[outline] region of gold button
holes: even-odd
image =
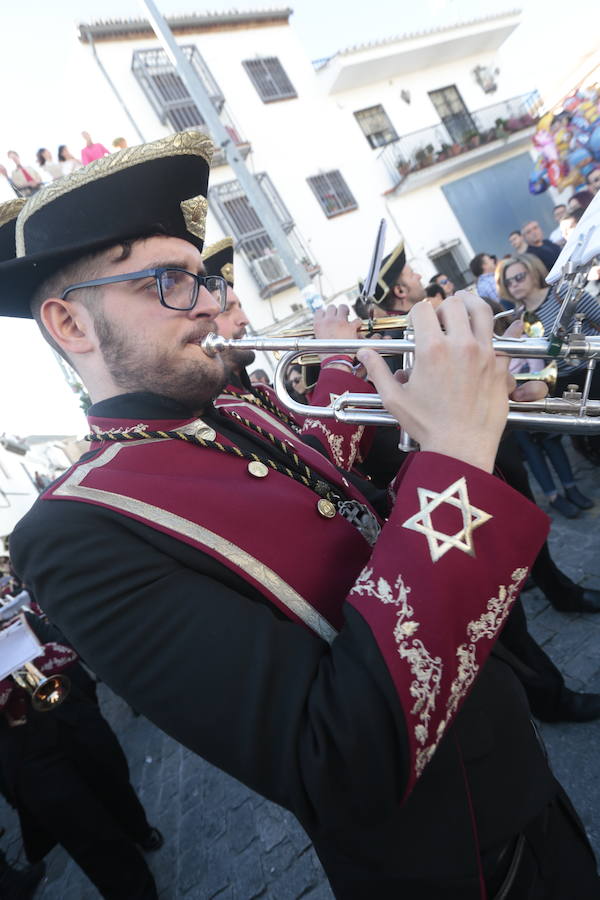
[[[215,440],[216,436],[216,432],[213,428],[203,423],[197,427],[194,432],[195,437],[210,442]]]
[[[269,470],[267,466],[263,463],[259,461],[251,461],[248,465],[248,470],[249,474],[257,478],[263,478],[267,476]]]
[[[327,499],[321,498],[317,503],[317,509],[319,513],[322,517],[332,519],[336,514],[336,508],[334,504]]]

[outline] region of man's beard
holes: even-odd
[[[94,317],[94,324],[105,363],[115,383],[126,393],[142,391],[154,393],[171,398],[199,412],[219,394],[227,382],[225,369],[219,355],[213,359],[199,352],[197,359],[177,360],[172,353],[137,345],[112,325],[102,313],[97,311]],[[200,330],[199,339],[213,330],[208,325]]]
[[[229,348],[222,353],[225,370],[228,375],[234,374],[238,374],[255,360],[255,351],[248,349],[235,349]]]

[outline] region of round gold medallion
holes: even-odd
[[[263,463],[259,461],[251,461],[248,465],[248,470],[249,474],[257,478],[263,478],[267,476],[269,470],[267,466]]]
[[[330,501],[326,499],[322,498],[317,502],[317,509],[319,513],[322,517],[332,519],[336,514],[336,508],[334,504]]]

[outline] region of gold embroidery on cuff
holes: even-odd
[[[420,511],[403,523],[403,527],[424,534],[427,540],[432,561],[436,562],[454,547],[474,557],[475,553],[472,534],[475,529],[480,527],[493,517],[470,504],[465,477],[463,476],[442,492],[431,491],[424,488],[418,488]],[[432,521],[432,513],[444,503],[459,509],[462,513],[463,527],[455,535],[448,535],[434,528]]]

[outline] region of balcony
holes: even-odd
[[[162,49],[149,49],[132,53],[132,73],[152,106],[161,123],[178,132],[195,129],[212,137],[203,116],[190,95],[185,84]],[[227,108],[223,94],[196,46],[188,45],[181,47],[216,111],[229,137],[242,157],[246,158],[251,148],[250,142],[244,139]],[[225,146],[215,144],[215,149],[211,164],[213,168],[226,164]]]
[[[392,191],[402,192],[418,188],[448,172],[465,167],[473,162],[475,158],[496,153],[508,144],[520,143],[528,140],[537,120],[537,114],[541,104],[539,94],[535,91],[478,110],[460,117],[460,122],[439,123],[430,127],[405,135],[386,145],[378,157],[385,166],[392,181]]]

